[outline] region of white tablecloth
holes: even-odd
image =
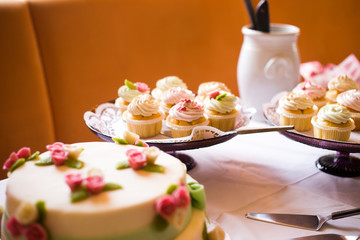
[[[360,235],[360,215],[337,220],[332,220],[319,232],[288,227],[256,221],[245,218],[245,212],[268,212],[314,214],[322,214],[327,215],[332,212],[351,208],[360,207],[360,177],[352,178],[346,178],[329,175],[318,170],[315,166],[315,161],[321,156],[336,152],[317,148],[293,141],[276,132],[241,135],[237,136],[229,141],[210,147],[192,150],[182,151],[195,159],[197,166],[188,173],[205,186],[207,198],[207,212],[209,217],[219,223],[230,236],[232,240],[239,240],[274,239],[278,240],[323,233],[336,233],[348,235]],[[0,181],[0,205],[4,200],[4,190],[6,181]],[[252,123],[253,127],[262,123]],[[359,154],[352,155],[360,157]]]

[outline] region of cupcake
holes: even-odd
[[[316,114],[318,108],[316,106],[308,95],[290,92],[284,96],[279,100],[279,105],[276,111],[280,117],[280,125],[294,125],[294,129],[298,131],[306,131],[312,128],[311,122],[311,118]]]
[[[203,107],[196,102],[189,99],[183,99],[175,105],[170,109],[168,117],[166,119],[166,124],[170,129],[173,137],[175,138],[189,136],[191,133],[194,127],[208,125],[208,121],[205,116]]]
[[[206,82],[199,85],[196,99],[200,102],[204,101],[207,95],[208,94],[216,90],[222,90],[227,92],[231,92],[230,91],[226,85],[224,83],[215,81],[209,81],[211,82]]]
[[[157,99],[161,99],[162,94],[169,89],[173,87],[180,87],[186,89],[187,89],[187,85],[183,82],[183,80],[176,76],[168,76],[157,81],[156,84],[156,88],[153,89],[151,93],[153,97]]]
[[[172,87],[163,93],[161,97],[160,109],[167,115],[168,115],[170,108],[176,104],[180,102],[181,99],[187,99],[194,100],[195,98],[195,94],[191,91],[187,89],[179,87]]]
[[[354,120],[355,124],[355,126],[354,130],[356,131],[360,130],[360,91],[358,90],[353,89],[345,92],[341,93],[337,96],[337,103],[347,108],[347,109],[350,113],[350,117]]]
[[[157,100],[153,98],[150,94],[143,94],[134,98],[130,104],[129,103],[128,108],[123,114],[123,119],[126,121],[127,129],[131,132],[138,134],[142,138],[147,138],[152,137],[160,133],[162,126],[162,121],[165,117],[165,114],[159,110],[159,104]]]
[[[206,115],[209,121],[209,125],[223,131],[229,131],[235,129],[236,120],[240,113],[236,108],[236,104],[237,98],[231,93],[220,90],[216,90],[208,94],[208,97],[205,99],[204,104],[205,115]]]
[[[307,94],[312,99],[314,103],[318,108],[319,109],[327,103],[327,99],[325,97],[326,93],[326,89],[323,87],[319,85],[312,83],[309,81],[302,81],[304,82],[300,82],[292,91],[292,92],[302,94]]]
[[[340,105],[336,104],[328,104],[321,108],[316,116],[313,117],[311,122],[312,122],[314,133],[314,137],[322,139],[334,140],[339,141],[348,141],[350,136],[351,131],[355,128],[354,122],[350,116],[350,112],[344,107]]]
[[[331,103],[336,103],[336,99],[339,94],[346,91],[353,89],[354,89],[358,90],[358,86],[354,80],[350,78],[346,75],[340,75],[335,78],[331,79],[328,84],[328,90],[326,94],[326,99]]]
[[[116,99],[115,104],[120,109],[120,113],[122,113],[126,110],[128,106],[135,97],[144,94],[151,92],[147,84],[139,82],[133,83],[125,79],[124,84],[124,85],[119,88],[118,91],[118,96],[120,96]]]

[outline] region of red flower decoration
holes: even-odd
[[[138,82],[136,82],[135,85],[137,90],[141,92],[146,92],[150,90],[150,89],[146,83]]]
[[[17,152],[17,156],[19,159],[22,158],[26,159],[30,157],[31,155],[31,151],[29,147],[24,147],[22,148]]]
[[[10,233],[13,238],[17,238],[21,236],[22,234],[22,229],[23,227],[21,223],[13,216],[6,222],[6,230]]]
[[[53,149],[55,150],[51,150],[51,157],[53,161],[53,163],[57,166],[63,165],[68,156],[69,152],[64,150],[65,149]]]
[[[156,212],[164,218],[168,220],[172,216],[176,209],[176,205],[174,197],[171,195],[167,195],[163,197],[156,200],[155,204],[155,208]]]
[[[86,187],[91,194],[96,194],[100,193],[105,185],[104,181],[102,176],[91,176],[86,179]]]
[[[3,170],[10,170],[11,166],[19,159],[16,153],[14,152],[12,153],[11,153],[9,157],[5,162],[3,166]]]
[[[210,98],[216,98],[219,94],[220,96],[220,91],[218,90],[214,90],[216,91],[213,91],[207,94]]]
[[[47,150],[51,151],[58,150],[64,150],[64,144],[61,142],[56,142],[54,143],[46,146]]]
[[[83,180],[82,176],[80,175],[82,174],[69,174],[65,176],[65,181],[72,191],[73,191],[82,184]]]
[[[26,240],[46,240],[47,238],[47,233],[43,227],[39,224],[37,223],[35,223],[31,225],[30,226],[25,228],[23,232],[24,237],[25,235]]]
[[[146,163],[146,154],[143,153],[135,149],[130,149],[126,151],[126,155],[128,156],[128,160],[129,164],[132,169],[137,170],[141,169]]]
[[[186,209],[190,203],[191,199],[186,187],[184,186],[180,186],[173,192],[174,200],[175,198],[175,203],[177,207],[182,207],[180,208]]]

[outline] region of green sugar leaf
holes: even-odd
[[[34,153],[26,160],[29,161],[30,161],[38,159],[38,157],[40,153],[39,151],[38,151]]]
[[[37,202],[36,202],[35,206],[38,212],[38,222],[42,224],[44,222],[46,214],[46,209],[45,202],[43,201],[39,201]]]
[[[25,159],[23,158],[21,158],[17,160],[11,167],[9,171],[12,172],[16,169],[21,166],[25,163]]]
[[[151,225],[151,228],[155,230],[156,231],[160,232],[165,230],[168,226],[169,225],[168,221],[161,216],[157,214],[154,219]]]
[[[129,144],[126,140],[118,138],[113,137],[112,140],[116,143],[121,145],[125,145]]]
[[[84,186],[81,186],[77,188],[71,193],[71,202],[73,203],[78,202],[84,200],[90,196],[89,192],[88,191]]]
[[[225,93],[222,94],[217,96],[216,99],[218,101],[220,101],[228,95]]]
[[[165,172],[163,171],[165,171],[163,166],[157,165],[158,164],[147,163],[142,169],[142,170],[150,172],[163,173]]]
[[[169,186],[166,192],[166,194],[170,194],[169,195],[171,194],[177,189],[178,185],[174,184],[173,184]]]
[[[49,155],[49,157],[41,159],[35,162],[35,165],[42,166],[54,165],[53,164],[53,162],[51,157]]]
[[[118,170],[130,168],[129,162],[126,160],[119,162],[116,167],[117,170],[118,168]]]
[[[135,145],[135,146],[144,147],[145,147],[145,144],[141,141],[139,140]]]
[[[126,80],[125,79],[125,84],[129,89],[136,90],[136,88],[135,84],[130,81]]]
[[[81,169],[84,165],[84,163],[83,162],[73,158],[68,158],[67,160],[66,158],[64,165],[65,163],[65,166],[72,168]]]
[[[118,184],[114,183],[106,183],[102,190],[103,191],[111,191],[113,190],[122,189],[122,186]]]

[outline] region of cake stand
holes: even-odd
[[[186,166],[188,171],[192,169],[196,166],[196,162],[193,158],[186,154],[177,151],[195,149],[207,147],[222,143],[227,141],[238,135],[237,131],[223,132],[211,127],[206,127],[200,130],[188,137],[182,138],[171,138],[169,131],[164,125],[162,131],[156,138],[142,139],[145,142],[150,146],[154,146],[172,155],[182,161]],[[84,114],[84,120],[88,128],[98,137],[104,141],[109,142],[113,142],[112,138],[115,137],[122,138],[122,132],[125,128],[125,124],[120,115],[119,110],[114,104],[114,100],[100,104]],[[237,126],[244,126],[248,124],[255,111],[252,107],[248,109],[239,109],[242,113],[240,118],[237,121]],[[195,137],[197,133],[201,133],[202,137]]]
[[[360,132],[356,133],[352,132],[349,141],[347,142],[319,139],[314,137],[312,131],[303,132],[299,132],[292,130],[279,132],[282,134],[292,140],[308,145],[315,147],[336,151],[335,154],[326,155],[319,158],[316,162],[316,167],[322,171],[332,175],[344,177],[353,177],[360,176],[360,159],[354,156],[349,155],[352,153],[360,153]],[[263,106],[264,112],[265,117],[270,124],[275,125],[279,125],[279,116],[276,112],[278,98],[274,98],[271,103],[268,103]]]

